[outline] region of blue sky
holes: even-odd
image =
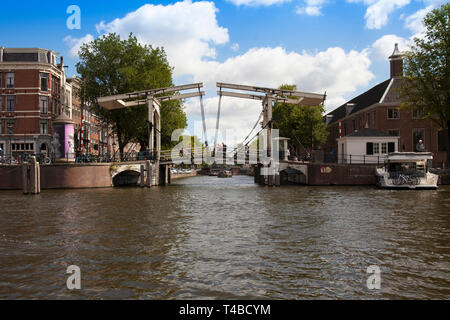
[[[285,83],[297,84],[299,90],[321,93],[328,91],[327,111],[331,110],[358,94],[389,77],[389,66],[387,58],[393,50],[394,43],[399,42],[401,50],[405,50],[412,37],[421,35],[422,27],[420,22],[425,14],[446,1],[434,0],[240,0],[214,1],[101,1],[70,0],[72,1],[42,2],[26,1],[27,5],[23,7],[23,2],[3,2],[0,14],[0,47],[38,47],[52,49],[64,56],[70,77],[76,74],[75,68],[77,47],[82,43],[108,32],[116,32],[124,36],[131,32],[135,33],[141,42],[165,47],[171,64],[175,67],[175,83],[180,84],[192,81],[203,81],[208,91],[206,102],[209,129],[214,127],[214,117],[217,107],[214,84],[219,81],[275,87]],[[224,102],[223,127],[243,135],[252,126],[258,115],[260,107],[256,102],[232,99]],[[66,12],[69,5],[79,5],[81,12],[81,30],[69,30],[65,24],[69,16]],[[199,118],[198,101],[188,100],[186,106],[191,129]]]

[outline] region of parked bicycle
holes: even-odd
[[[420,183],[420,179],[418,177],[409,175],[399,174],[398,177],[393,180],[393,184],[396,185],[417,185]]]

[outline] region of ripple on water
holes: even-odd
[[[289,187],[271,188],[256,186],[250,177],[235,176],[231,179],[218,179],[214,177],[198,177],[176,180],[172,186],[148,189],[137,188],[45,191],[37,197],[24,197],[18,192],[0,192],[0,200],[3,205],[0,215],[0,298],[129,299],[243,299],[421,298],[450,298],[450,215],[450,188],[442,187],[436,191],[388,191],[365,187]],[[72,263],[81,267],[83,290],[73,293],[65,289],[66,267]],[[366,286],[368,265],[379,265],[382,273],[382,287],[378,292],[369,291]]]

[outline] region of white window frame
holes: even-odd
[[[390,120],[396,120],[400,119],[400,109],[395,107],[391,108],[388,108],[387,111],[387,119]],[[389,117],[389,111],[391,110],[395,110],[398,116],[399,117]]]
[[[379,142],[373,142],[373,152],[374,156],[376,154],[380,154],[380,147]]]
[[[49,97],[47,96],[40,96],[40,113],[43,114],[48,114],[49,109],[48,107]]]
[[[15,74],[13,73],[6,73],[6,81],[5,88],[14,88],[15,84]],[[12,81],[9,80],[13,79],[12,80]]]
[[[15,104],[16,96],[14,95],[7,95],[6,98],[6,112],[14,112],[15,110]],[[12,104],[12,110],[10,107],[9,101],[10,101],[14,102]],[[8,99],[9,97],[13,97],[13,99]]]
[[[40,120],[40,134],[48,134],[48,120]],[[43,126],[45,123],[45,127]]]

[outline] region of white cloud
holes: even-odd
[[[164,46],[169,60],[175,67],[175,77],[191,73],[198,67],[202,59],[216,59],[215,45],[226,44],[229,40],[228,29],[219,26],[216,17],[217,10],[213,2],[202,1],[193,3],[187,0],[165,6],[147,4],[121,18],[116,19],[110,23],[101,22],[97,27],[98,32],[114,32],[125,38],[132,32],[138,38],[140,42],[150,44],[154,46]]]
[[[388,23],[388,17],[392,12],[409,4],[412,0],[347,0],[347,2],[353,3],[357,3],[361,2],[368,6],[365,16],[366,22],[366,27],[369,29],[380,29]]]
[[[393,34],[388,34],[390,35],[385,35],[373,43],[372,48],[372,52],[375,59],[385,61],[391,56],[394,50],[395,44],[398,43],[400,51],[404,51],[408,50],[410,45],[412,44],[411,40],[400,37]]]
[[[328,1],[326,0],[304,0],[304,5],[302,6],[297,6],[297,8],[296,13],[302,15],[307,14],[305,15],[316,16],[323,14],[321,12],[322,6]]]
[[[89,42],[94,40],[94,38],[91,34],[87,34],[87,35],[81,38],[73,38],[70,36],[68,36],[64,38],[64,42],[66,42],[71,49],[70,50],[70,55],[73,57],[78,57],[78,53],[82,45]]]
[[[417,37],[419,38],[424,37],[425,29],[423,22],[423,20],[427,14],[440,5],[445,2],[441,0],[424,0],[425,4],[429,4],[426,7],[418,11],[411,15],[404,17],[405,23],[405,27],[413,33],[413,37]]]
[[[169,5],[145,5],[121,18],[108,22],[102,22],[97,25],[98,33],[115,32],[126,38],[131,31],[137,36],[140,42],[164,47],[171,65],[175,67],[175,82],[199,81],[204,82],[206,91],[210,93],[216,92],[215,83],[219,81],[271,87],[277,87],[285,83],[297,85],[298,90],[319,93],[328,92],[327,109],[331,110],[344,102],[346,97],[362,86],[367,86],[374,76],[370,70],[369,50],[347,51],[336,46],[320,52],[304,52],[288,51],[281,47],[253,48],[242,54],[221,61],[216,58],[215,47],[229,42],[228,30],[218,25],[216,14],[217,10],[213,2],[196,2],[184,1]],[[260,104],[256,101],[228,98],[223,99],[222,128],[235,130],[243,135],[252,127],[260,111]],[[209,128],[214,128],[217,108],[217,97],[205,99]],[[186,105],[189,119],[198,118],[200,110],[196,98],[188,101]],[[67,38],[66,42],[73,47],[71,51],[76,52],[74,48],[84,41],[93,39],[90,34],[81,39]]]
[[[226,0],[236,5],[237,6],[250,6],[254,7],[259,6],[269,6],[273,5],[282,4],[286,2],[290,2],[292,0]]]

